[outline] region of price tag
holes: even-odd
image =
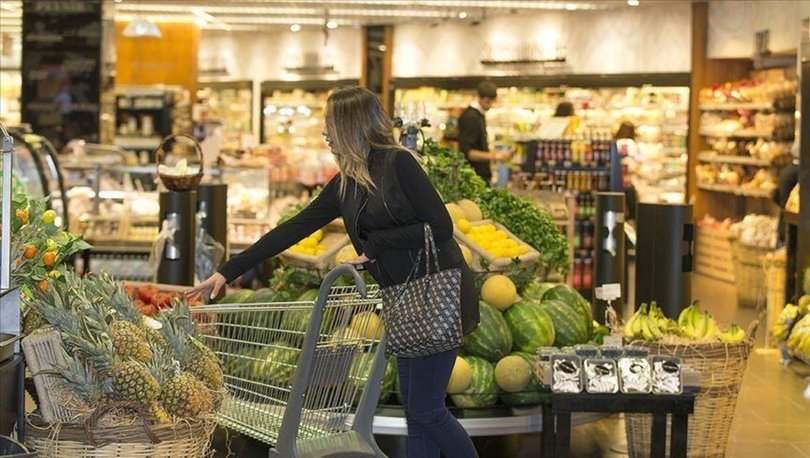
[[[623,345],[622,337],[615,335],[611,335],[609,336],[605,336],[603,340],[603,346],[613,347],[617,347],[621,348]]]
[[[621,284],[605,284],[595,289],[595,294],[597,299],[605,301],[612,301],[621,298]]]

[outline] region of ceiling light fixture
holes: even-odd
[[[627,5],[630,6],[639,6],[640,2],[639,0],[627,0]]]
[[[464,19],[468,17],[468,13],[466,11],[462,11],[458,13],[458,18],[460,19]]]
[[[574,11],[578,9],[577,5],[572,3],[568,3],[570,4],[566,4],[565,9],[568,11]]]
[[[127,24],[122,33],[124,37],[137,38],[145,38],[149,37],[156,38],[162,38],[162,33],[156,24],[142,17],[138,17]]]
[[[290,27],[290,31],[293,32],[297,32],[301,30],[301,25],[296,23],[297,24],[292,24]]]
[[[326,27],[329,29],[335,29],[338,27],[338,23],[337,22],[333,20],[330,20],[326,22]]]

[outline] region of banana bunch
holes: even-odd
[[[629,340],[644,340],[651,341],[656,340],[662,337],[663,333],[659,327],[657,319],[649,314],[648,304],[644,303],[639,308],[626,323],[624,329],[624,335]]]
[[[781,343],[787,340],[796,321],[800,318],[800,307],[793,304],[787,304],[780,313],[776,321],[771,328],[770,331],[772,338],[777,342]]]
[[[793,356],[800,359],[806,363],[810,363],[810,315],[806,315],[796,323],[787,340],[786,345],[789,353]]]
[[[745,331],[741,327],[736,324],[732,324],[729,330],[718,335],[719,340],[724,343],[739,343],[744,341],[746,336]]]
[[[679,330],[677,322],[665,316],[662,309],[658,307],[656,302],[652,301],[649,306],[648,315],[654,320],[661,331],[665,333],[677,334]]]
[[[693,304],[686,308],[679,314],[678,323],[682,336],[695,340],[705,340],[712,339],[718,336],[720,332],[715,321],[709,313],[705,311],[701,312],[698,302],[694,302]]]

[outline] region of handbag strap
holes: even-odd
[[[436,272],[440,271],[439,259],[438,258],[438,253],[433,236],[431,227],[428,223],[424,223],[425,246],[426,260],[426,275],[430,275],[431,255],[432,252],[433,264]]]

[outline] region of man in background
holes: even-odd
[[[465,155],[478,175],[484,179],[487,184],[491,184],[492,177],[491,166],[491,161],[507,161],[512,155],[508,152],[489,151],[485,114],[492,107],[497,97],[497,89],[495,85],[489,82],[483,82],[478,85],[477,92],[477,98],[467,107],[458,120],[458,134],[459,148]]]

